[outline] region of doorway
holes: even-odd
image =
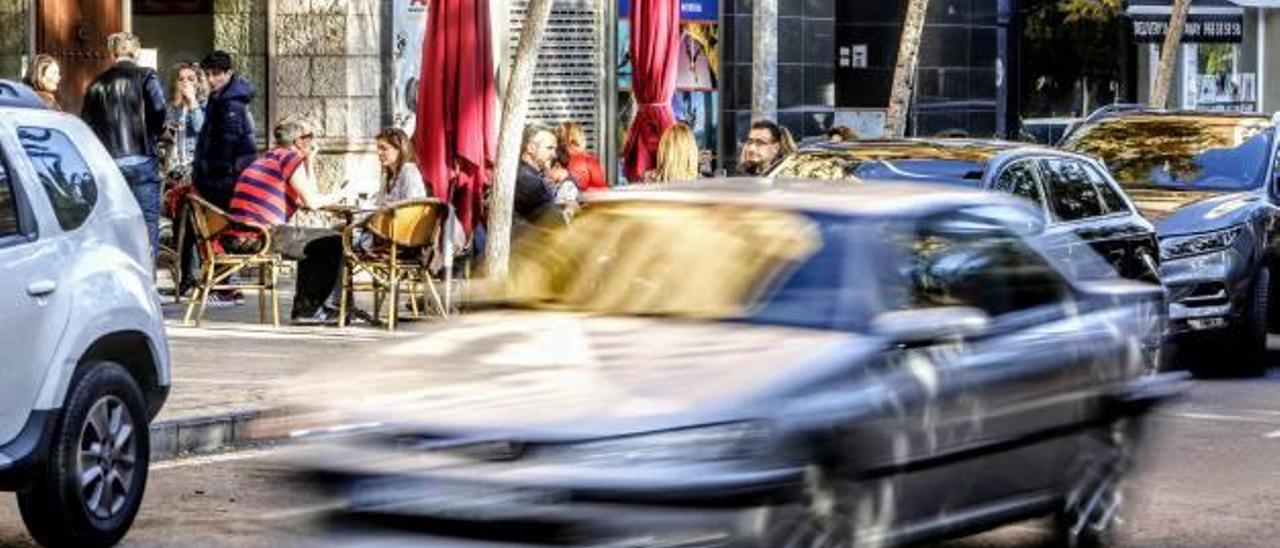
[[[125,28],[123,3],[98,0],[37,0],[36,5],[35,52],[51,55],[57,59],[61,68],[62,80],[58,94],[58,99],[67,111],[76,113],[80,111],[85,90],[94,77],[109,66],[112,61],[105,48],[106,37]]]
[[[181,63],[197,63],[214,48],[215,36],[212,0],[132,0],[132,32],[141,39],[144,50],[149,52],[148,57],[155,60],[155,68],[159,71],[167,99],[172,97],[172,83],[176,66]]]

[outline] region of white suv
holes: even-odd
[[[150,452],[148,424],[160,409],[170,389],[169,356],[159,300],[154,288],[150,245],[139,207],[119,170],[91,130],[76,117],[44,109],[36,96],[23,86],[0,80],[0,490],[16,491],[22,517],[35,540],[50,546],[107,546],[118,542],[128,530],[140,506],[146,482]]]

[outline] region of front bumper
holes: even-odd
[[[415,530],[442,533],[461,523],[475,526],[520,525],[528,540],[626,546],[758,546],[763,507],[793,504],[804,471],[798,468],[756,469],[711,465],[672,467],[618,467],[608,469],[544,463],[537,464],[451,461],[427,455],[425,459],[436,462],[413,471],[375,471],[333,468],[309,474],[332,496],[337,496],[347,516],[407,523]]]
[[[1235,248],[1186,258],[1165,261],[1161,266],[1161,277],[1168,290],[1169,313],[1168,324],[1170,334],[1218,331],[1232,325],[1246,307],[1253,269],[1247,257]]]

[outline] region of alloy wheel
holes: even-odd
[[[108,395],[100,398],[90,407],[79,437],[76,477],[80,498],[89,514],[100,520],[107,520],[121,512],[129,501],[137,457],[135,422],[124,402],[116,396]]]

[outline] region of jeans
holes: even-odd
[[[159,223],[161,212],[161,202],[162,184],[157,161],[153,158],[146,158],[140,161],[135,158],[122,158],[117,160],[119,168],[127,181],[132,192],[142,212],[148,231],[151,247],[153,261],[158,256],[159,238]]]

